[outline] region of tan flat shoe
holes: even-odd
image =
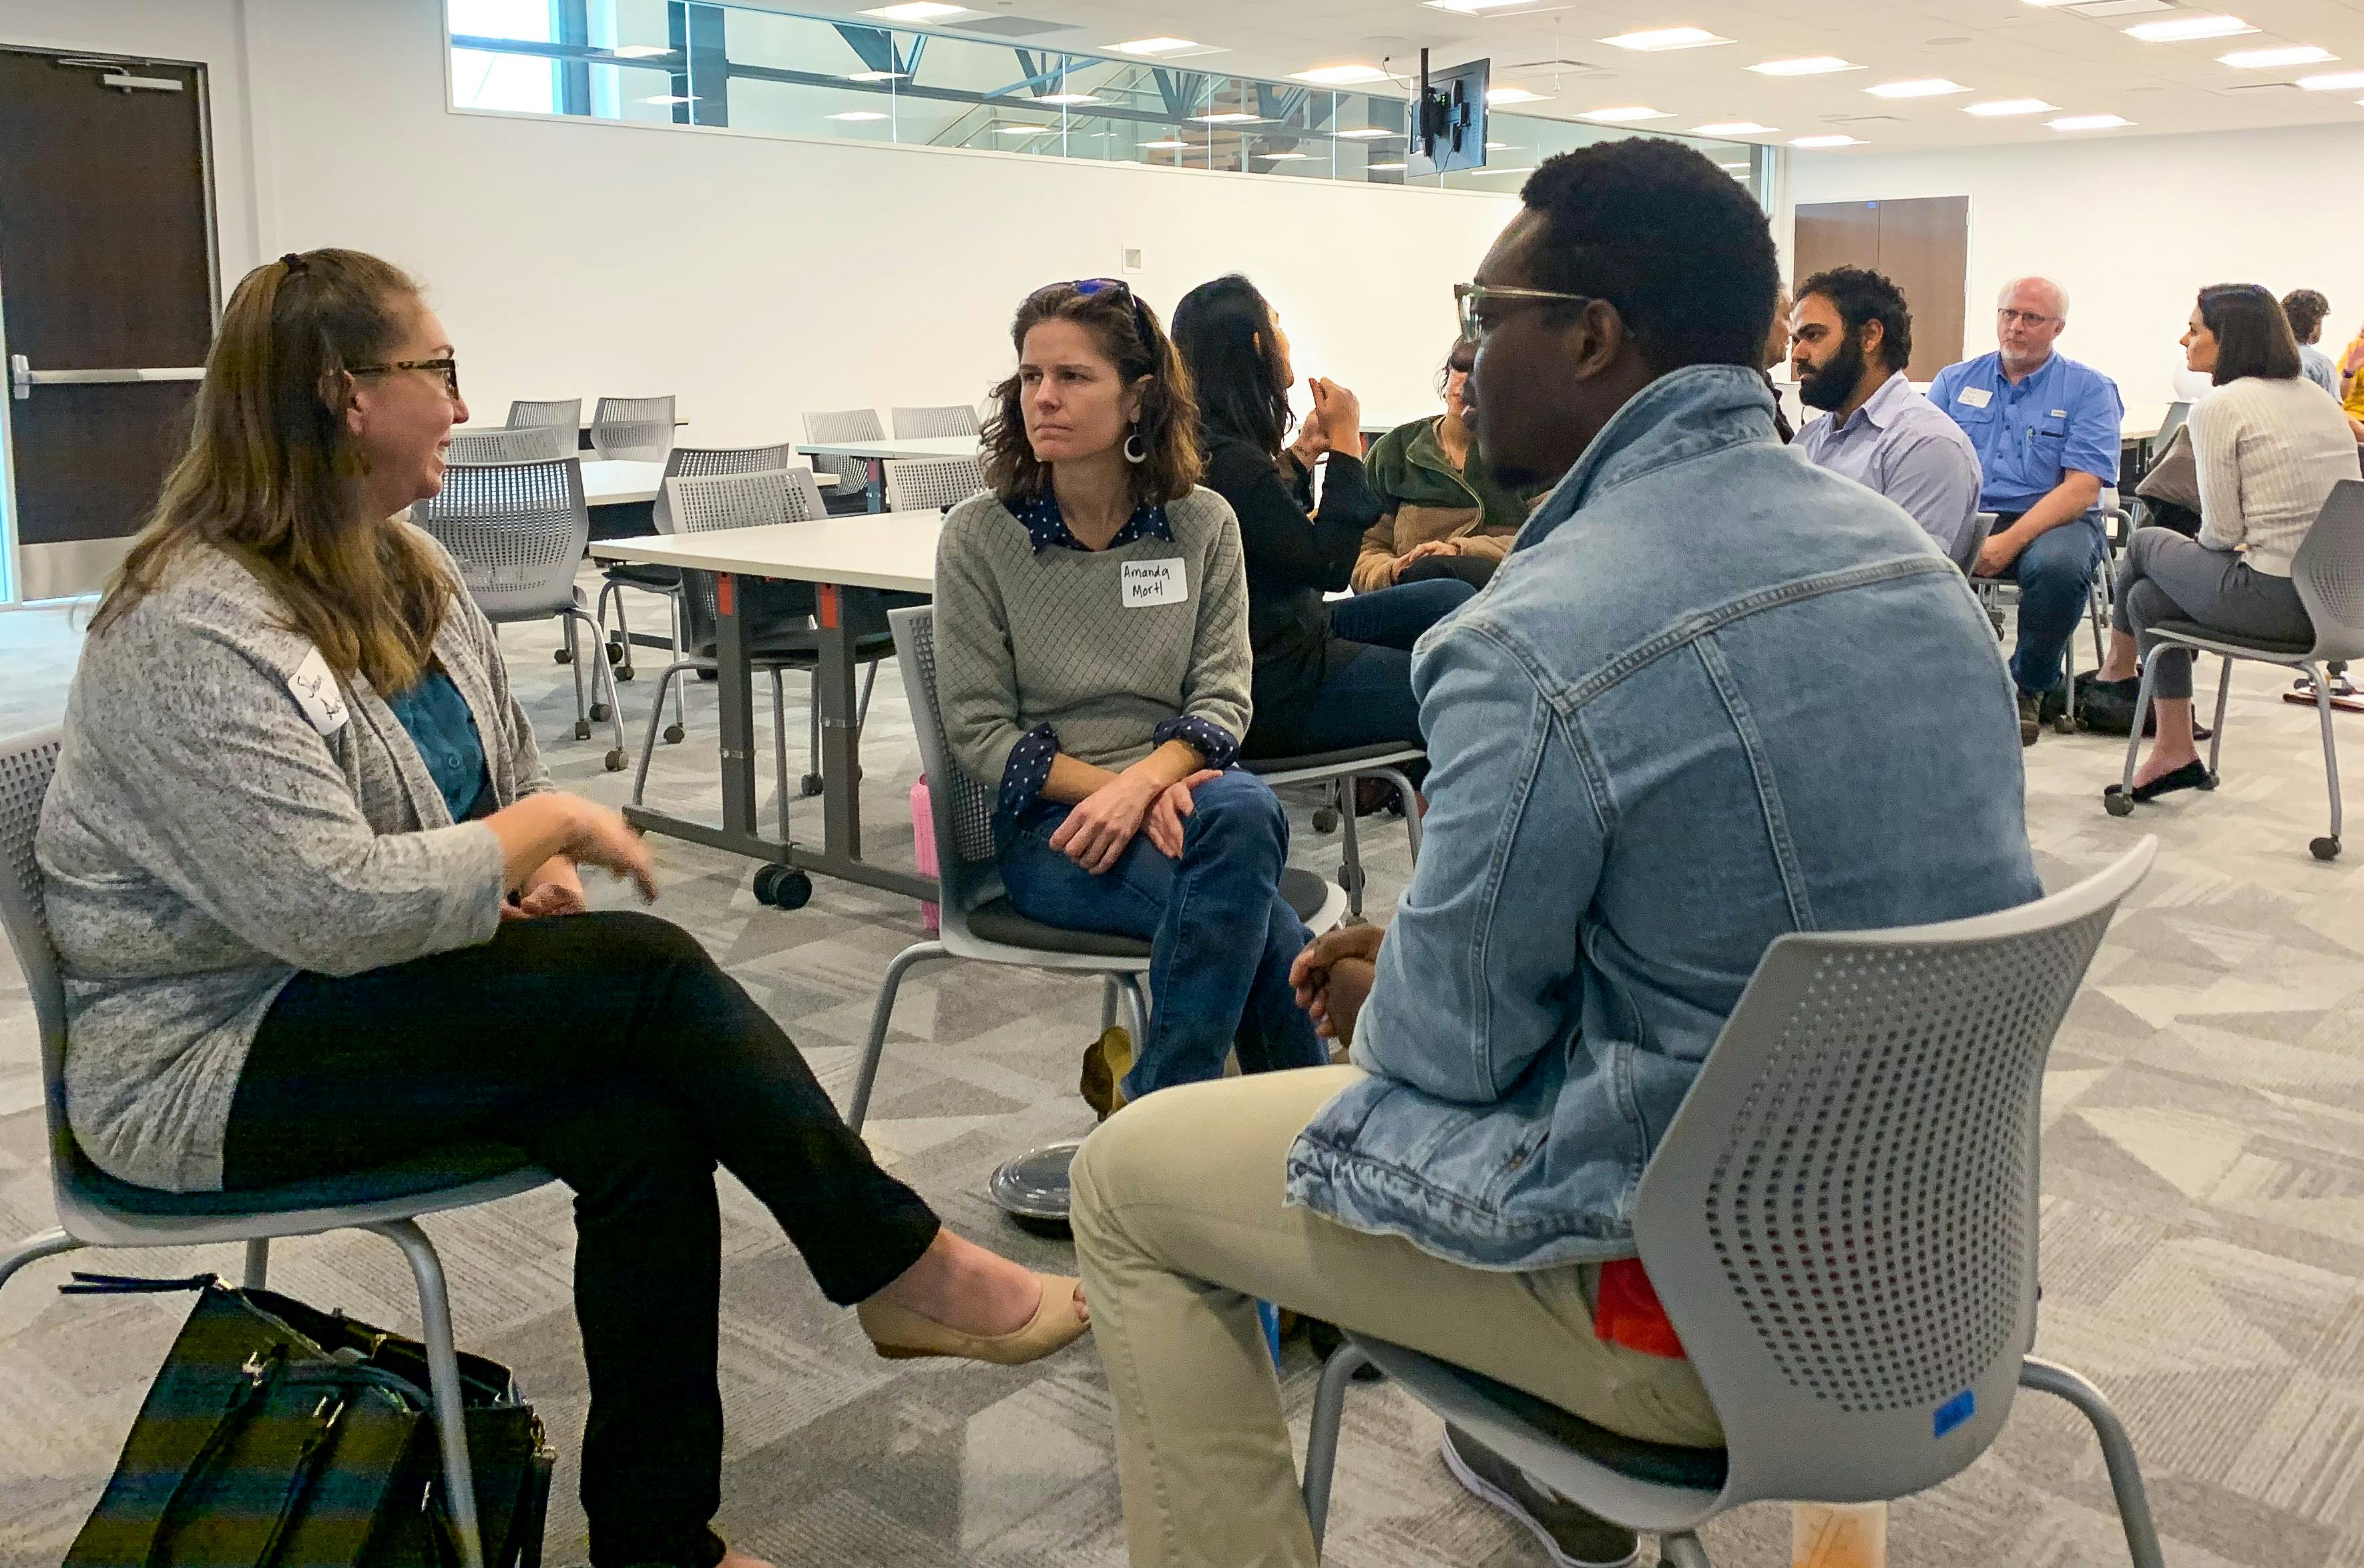
[[[1120,1084],[1132,1066],[1133,1046],[1128,1029],[1114,1024],[1087,1046],[1080,1072],[1079,1093],[1102,1123],[1128,1103]]]
[[[1041,1299],[1032,1319],[1017,1330],[999,1336],[978,1336],[952,1329],[878,1296],[856,1306],[858,1320],[881,1358],[898,1360],[940,1357],[967,1359],[1004,1365],[1025,1364],[1054,1353],[1080,1338],[1089,1326],[1076,1314],[1076,1293],[1080,1283],[1072,1277],[1036,1274],[1042,1284]]]

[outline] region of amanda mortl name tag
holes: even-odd
[[[1121,562],[1122,605],[1128,608],[1186,603],[1188,599],[1186,562],[1180,558]]]

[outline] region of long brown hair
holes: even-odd
[[[1123,285],[1103,285],[1087,292],[1069,283],[1040,288],[1023,301],[1012,323],[1012,346],[1022,358],[1028,331],[1046,320],[1065,319],[1086,327],[1126,388],[1146,376],[1139,417],[1132,438],[1147,455],[1130,468],[1136,502],[1165,504],[1188,495],[1203,473],[1204,460],[1197,438],[1197,408],[1188,372],[1150,307]],[[983,425],[981,455],[987,485],[1004,503],[1040,496],[1050,484],[1050,466],[1036,460],[1024,426],[1021,377],[1015,373],[992,391],[998,411]]]
[[[426,669],[454,585],[435,555],[404,521],[349,515],[348,486],[365,468],[345,426],[350,368],[379,361],[397,346],[420,297],[418,284],[387,261],[351,250],[321,249],[267,263],[245,275],[229,300],[206,363],[189,446],[165,481],[153,517],[133,544],[91,623],[100,634],[161,584],[174,562],[192,546],[211,546],[235,555],[275,595],[288,629],[313,642],[331,668],[390,695],[411,687]]]

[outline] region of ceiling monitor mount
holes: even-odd
[[[1413,101],[1406,175],[1430,174],[1482,168],[1486,164],[1487,109],[1489,61],[1480,59],[1432,76],[1427,49],[1421,51],[1420,84]]]

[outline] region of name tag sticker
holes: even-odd
[[[1188,603],[1187,570],[1183,558],[1153,561],[1127,562],[1120,563],[1123,607],[1130,608]]]
[[[2049,412],[2051,417],[2057,418],[2067,418],[2068,411],[2064,408],[2057,408]]]
[[[1976,408],[1986,408],[1991,401],[1991,392],[1986,388],[1965,387],[1958,393],[1957,402]]]
[[[340,688],[320,651],[313,647],[286,684],[310,725],[324,737],[331,735],[349,723],[350,715]]]

